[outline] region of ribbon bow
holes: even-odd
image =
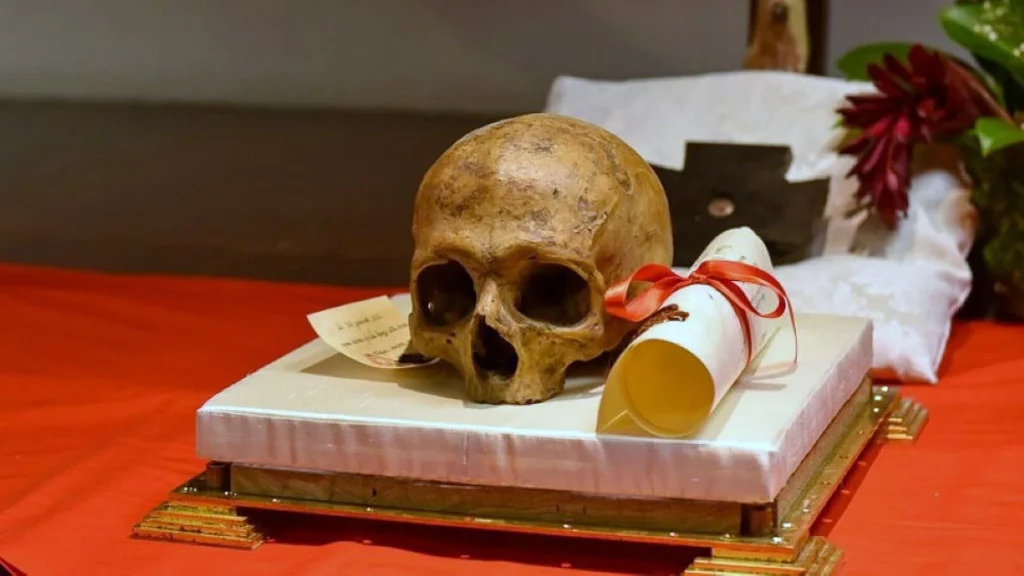
[[[744,333],[748,364],[753,354],[752,330],[748,313],[767,319],[778,319],[788,310],[791,325],[796,339],[795,321],[791,304],[783,286],[771,275],[757,267],[742,262],[723,260],[705,260],[686,276],[679,276],[669,268],[656,264],[644,265],[626,279],[615,284],[606,292],[604,300],[606,309],[611,315],[633,322],[643,321],[658,311],[667,298],[680,289],[693,284],[704,284],[715,288],[729,301],[736,313]],[[779,299],[775,309],[766,313],[757,309],[737,283],[740,282],[755,284],[771,289]],[[627,296],[634,282],[653,282],[630,301]],[[796,350],[794,350],[794,364],[796,361]]]

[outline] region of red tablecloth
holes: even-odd
[[[383,291],[222,280],[119,276],[5,265],[0,270],[0,557],[29,575],[222,573],[227,574],[482,574],[665,574],[679,571],[686,563],[678,549],[450,530],[337,519],[295,519],[276,534],[279,541],[248,552],[128,539],[131,527],[171,489],[203,468],[193,452],[194,411],[210,396],[239,377],[313,337],[304,314]],[[932,420],[918,445],[886,445],[856,475],[817,528],[848,554],[844,574],[1024,574],[1024,476],[1024,328],[965,322],[956,326],[940,385],[907,390],[931,409]]]

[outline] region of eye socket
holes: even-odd
[[[533,320],[559,326],[570,326],[579,323],[589,315],[591,308],[590,288],[588,282],[575,271],[565,266],[556,264],[537,264],[526,273],[519,288],[516,304],[517,310],[525,316]]]
[[[426,322],[435,326],[446,326],[456,323],[465,318],[473,311],[477,298],[472,277],[461,265],[453,261],[429,266],[420,271],[416,284],[416,298]]]

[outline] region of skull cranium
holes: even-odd
[[[462,372],[467,398],[473,402],[522,404],[546,400],[563,390],[566,367],[575,362],[593,359],[617,346],[631,325],[607,315],[602,306],[605,289],[646,263],[672,264],[672,241],[667,199],[655,172],[632,148],[611,133],[589,123],[553,114],[531,114],[500,121],[471,132],[450,147],[426,173],[417,192],[413,217],[414,254],[411,266],[412,311],[410,321],[413,347],[425,355],[442,358]]]

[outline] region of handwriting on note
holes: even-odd
[[[433,363],[437,360],[423,357],[410,350],[411,338],[407,316],[401,313],[388,297],[382,296],[329,309],[308,315],[308,320],[319,337],[334,349],[352,359],[365,365],[379,368],[394,369],[410,368]]]

